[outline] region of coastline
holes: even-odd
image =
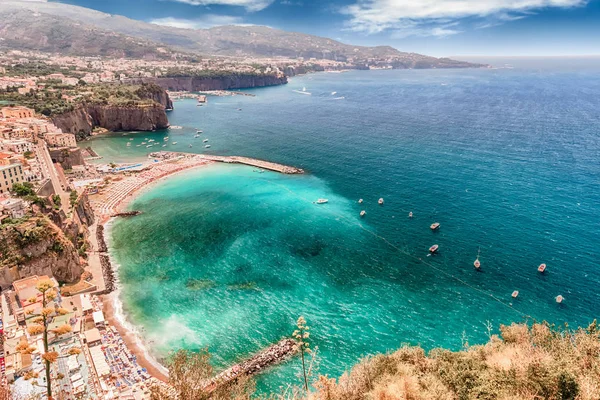
[[[134,324],[128,321],[123,309],[123,305],[120,299],[120,290],[117,273],[118,266],[111,254],[110,245],[110,226],[114,217],[103,215],[97,215],[99,225],[104,226],[103,237],[107,247],[107,252],[110,262],[109,267],[112,274],[115,278],[113,284],[114,288],[108,293],[104,293],[99,296],[102,300],[104,317],[121,335],[131,353],[136,356],[140,365],[146,369],[151,376],[163,382],[168,383],[168,371],[150,352],[143,339],[136,329]],[[113,206],[117,212],[122,212],[135,198],[151,188],[162,180],[172,177],[180,173],[189,171],[196,168],[212,165],[214,162],[205,162],[188,164],[169,172],[149,180],[129,193],[126,197]]]

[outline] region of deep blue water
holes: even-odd
[[[210,141],[212,154],[233,154],[267,159],[305,168],[308,175],[288,177],[272,173],[260,174],[245,166],[216,166],[174,177],[138,198],[130,207],[147,211],[137,218],[117,221],[112,232],[112,244],[124,290],[122,296],[130,320],[146,328],[146,338],[159,356],[179,347],[195,348],[209,346],[218,365],[225,365],[291,333],[296,316],[304,314],[313,331],[313,344],[319,347],[321,373],[337,376],[363,355],[395,348],[404,343],[460,348],[463,335],[473,344],[486,341],[486,321],[495,325],[534,319],[585,326],[598,316],[600,272],[596,250],[600,242],[600,65],[535,68],[528,64],[525,68],[472,70],[375,71],[295,77],[287,86],[250,90],[257,97],[210,98],[207,107],[199,107],[191,100],[176,102],[169,121],[186,129],[167,132],[119,134],[94,139],[91,144],[106,160],[123,161],[145,156],[146,147],[124,147],[128,139],[161,138],[167,134],[179,144],[168,149],[207,151],[193,136],[198,127]],[[270,391],[295,378],[298,363],[290,362],[261,377],[260,388]],[[441,253],[427,258],[427,248],[437,242]],[[479,248],[482,271],[477,273],[472,265]],[[542,261],[548,264],[547,274],[541,275],[535,269]],[[442,224],[439,232],[430,232],[429,225],[436,220]],[[311,202],[323,196],[331,200],[319,207]],[[207,280],[194,289],[188,287],[192,279]],[[554,299],[559,293],[566,298],[559,306]],[[521,292],[515,301],[510,297],[513,289]],[[294,93],[304,87],[312,96]],[[363,220],[357,215],[362,208],[368,212]],[[386,199],[383,207],[376,205],[379,197]]]

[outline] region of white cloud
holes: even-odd
[[[250,11],[259,11],[267,7],[275,1],[273,0],[170,0],[173,1],[198,6],[216,5],[237,6],[243,7]]]
[[[220,15],[210,14],[206,14],[201,17],[196,19],[185,19],[170,17],[161,18],[150,20],[149,22],[154,24],[178,28],[191,29],[203,29],[216,26],[229,25],[240,25],[245,26],[250,24],[244,24],[242,18],[234,16]]]
[[[587,4],[588,0],[358,0],[357,3],[343,8],[342,13],[351,16],[347,24],[347,28],[354,31],[370,33],[377,33],[388,30],[397,31],[408,28],[435,36],[445,36],[459,32],[457,30],[444,28],[443,24],[469,17],[494,19],[498,21],[507,21],[520,18],[525,14],[544,8],[565,8],[581,6]],[[443,26],[430,26],[437,23]]]

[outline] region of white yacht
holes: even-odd
[[[323,204],[328,203],[328,199],[325,199],[321,198],[317,200],[316,203],[319,204]]]

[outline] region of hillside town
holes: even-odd
[[[10,385],[12,393],[24,397],[45,393],[42,334],[30,328],[40,322],[33,317],[47,307],[63,310],[51,319],[48,327],[50,351],[70,354],[54,363],[52,370],[53,387],[64,399],[87,398],[147,398],[149,385],[156,380],[138,362],[136,356],[129,351],[118,331],[107,322],[103,314],[102,299],[91,293],[106,293],[103,264],[100,260],[101,247],[94,236],[83,237],[84,244],[78,257],[82,273],[67,286],[52,275],[28,274],[11,266],[10,249],[3,247],[0,284],[3,288],[0,300],[2,314],[0,325],[0,370],[2,382]],[[77,202],[88,202],[87,195],[96,192],[105,184],[102,169],[86,162],[73,134],[64,133],[46,118],[25,107],[9,106],[0,109],[0,220],[4,228],[12,226],[18,229],[29,220],[52,219],[51,228],[67,226],[77,219],[80,234],[86,234],[85,229],[95,230],[93,213],[82,218],[76,209]],[[42,304],[42,295],[38,288],[41,282],[50,282],[51,290],[57,293],[50,304]],[[61,325],[69,326],[68,333],[60,335],[52,333]],[[66,158],[70,164],[70,169],[64,168],[57,160]],[[32,344],[31,351],[19,351],[24,343]],[[52,211],[58,218],[48,212],[48,202],[52,202]],[[69,352],[72,347],[83,350]],[[109,167],[104,174],[112,175]]]

